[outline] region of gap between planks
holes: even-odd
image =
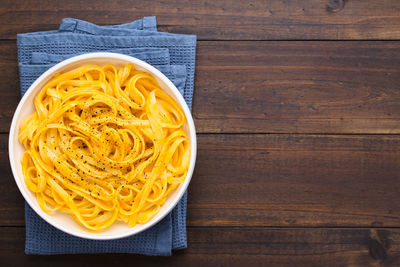
[[[267,230],[298,230],[317,229],[321,230],[326,229],[333,230],[337,229],[338,230],[354,230],[358,229],[363,230],[369,229],[390,230],[395,230],[400,229],[400,226],[396,227],[392,226],[381,226],[383,227],[377,226],[342,226],[344,227],[338,226],[322,226],[320,227],[316,226],[310,227],[312,226],[295,226],[297,227],[289,226],[187,226],[186,229],[202,229],[219,230],[223,229],[228,230]],[[26,225],[0,225],[0,228],[26,228]]]

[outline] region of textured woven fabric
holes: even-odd
[[[25,204],[26,235],[25,252],[28,254],[51,255],[60,254],[78,254],[93,253],[138,253],[148,255],[152,255],[167,256],[171,254],[172,243],[171,242],[172,229],[171,224],[171,214],[167,215],[163,220],[149,230],[143,232],[133,236],[116,240],[107,240],[103,241],[83,239],[72,236],[61,231],[48,224],[42,219],[30,208],[28,204]]]
[[[124,27],[114,27],[110,28],[110,27],[99,26],[95,24],[77,19],[67,18],[62,20],[59,29],[60,32],[69,32],[85,34],[96,35],[103,35],[107,36],[112,35],[121,36],[125,35],[146,36],[169,36],[174,34],[163,32],[159,32],[149,29],[140,29],[129,27],[130,28]]]
[[[135,29],[140,30],[157,31],[157,27],[156,18],[155,16],[151,16],[149,17],[145,17],[141,19],[136,20],[129,23],[116,25],[108,25],[102,26],[100,27],[107,28],[116,28]],[[51,30],[49,31],[43,31],[27,33],[24,33],[24,35],[37,35],[44,34],[59,33],[59,30]],[[76,19],[65,18],[68,22],[68,19],[73,20],[78,20]]]
[[[102,28],[127,29],[144,30],[153,31],[157,31],[157,27],[156,18],[155,16],[151,16],[147,17],[142,17],[144,18],[129,23],[116,25],[110,25],[98,26]],[[76,25],[76,22],[81,22],[84,24],[92,25],[97,27],[97,25],[84,21],[76,19],[70,18],[66,18],[62,20],[60,27],[63,25],[62,27],[67,27],[69,22],[72,25]]]
[[[124,54],[132,56],[145,61],[150,64],[155,65],[166,65],[170,64],[170,60],[169,53],[168,49],[161,48],[161,49],[136,48],[135,48],[130,49],[116,49],[106,50],[103,52],[111,52]],[[66,55],[53,54],[40,52],[33,52],[31,56],[31,60],[30,64],[40,64],[53,63],[57,63],[70,57],[74,56],[79,55],[79,53]]]
[[[19,34],[17,39],[18,49],[18,58],[19,62],[29,62],[31,59],[31,53],[36,52],[62,54],[72,54],[99,51],[106,51],[111,49],[144,47],[151,48],[165,48],[169,49],[170,59],[170,63],[176,65],[185,65],[187,69],[187,81],[184,93],[184,97],[190,108],[192,104],[194,73],[196,36],[192,35],[151,36],[102,36],[72,33],[70,32],[62,32],[61,33],[41,34],[37,35],[29,34]]]
[[[196,37],[192,35],[181,35],[156,32],[156,17],[147,17],[127,24],[100,26],[87,22],[69,18],[62,21],[59,30],[24,34],[19,34],[17,38],[18,54],[21,88],[21,95],[25,92],[36,78],[53,65],[69,57],[89,52],[104,51],[120,53],[136,57],[153,65],[166,75],[173,82],[184,97],[190,108],[192,103],[194,72]],[[77,238],[60,231],[45,222],[27,205],[25,213],[26,221],[26,246],[25,250],[27,254],[47,254],[102,253],[137,253],[149,255],[171,255],[171,250],[186,248],[186,208],[187,192],[170,214],[159,223],[146,231],[132,237],[109,241],[96,241]]]

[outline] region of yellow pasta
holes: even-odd
[[[41,208],[46,212],[61,211],[70,214],[78,223],[91,230],[105,229],[119,219],[133,227],[138,223],[143,224],[147,222],[157,213],[171,191],[175,190],[185,179],[190,161],[190,143],[182,127],[185,121],[184,113],[174,100],[161,90],[156,80],[148,73],[135,69],[133,65],[129,64],[118,68],[110,64],[103,67],[95,65],[86,65],[64,73],[55,75],[41,90],[34,99],[35,111],[23,120],[20,127],[19,140],[26,150],[21,161],[26,186],[35,194]]]

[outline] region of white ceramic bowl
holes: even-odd
[[[62,231],[75,236],[88,239],[103,240],[117,239],[137,234],[153,226],[167,215],[176,205],[183,195],[187,188],[191,179],[194,170],[197,148],[196,136],[194,123],[189,109],[184,99],[174,85],[168,78],[155,68],[148,64],[138,59],[125,55],[113,53],[90,53],[81,55],[67,59],[54,66],[41,75],[30,87],[22,98],[14,114],[10,130],[9,141],[9,155],[12,171],[17,185],[20,191],[27,202],[37,214],[50,224]],[[68,71],[80,66],[90,64],[96,64],[101,66],[107,64],[112,64],[116,66],[121,66],[128,63],[132,63],[137,69],[145,71],[149,73],[156,79],[163,90],[175,100],[184,111],[186,118],[186,122],[183,128],[190,140],[191,146],[191,152],[190,163],[187,176],[185,180],[174,192],[169,195],[167,200],[163,206],[159,210],[158,214],[145,224],[139,224],[130,229],[127,224],[122,222],[116,222],[111,226],[101,231],[94,231],[88,230],[73,220],[71,216],[65,213],[56,211],[50,214],[44,212],[39,206],[35,196],[27,187],[24,181],[20,161],[25,150],[18,140],[18,136],[21,120],[30,114],[34,111],[33,101],[35,96],[46,82],[56,73]]]

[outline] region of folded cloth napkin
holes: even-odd
[[[21,93],[23,95],[36,78],[53,65],[69,57],[89,52],[103,51],[120,53],[136,57],[153,65],[166,75],[173,82],[184,97],[190,108],[192,103],[195,59],[196,36],[192,35],[173,34],[157,32],[155,17],[145,17],[130,23],[118,25],[99,26],[85,21],[69,18],[63,20],[58,30],[22,34],[18,34],[17,38]],[[59,254],[104,253],[138,253],[148,255],[171,255],[172,250],[186,248],[186,208],[187,192],[171,213],[156,225],[146,231],[134,236],[116,240],[97,241],[78,238],[67,234],[51,226],[42,219],[26,204],[25,208],[26,230],[26,240],[25,253],[30,254],[42,254],[46,255]]]

